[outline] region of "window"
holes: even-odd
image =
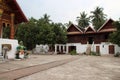
[[[6,27],[6,25],[7,24],[3,23],[3,27]]]

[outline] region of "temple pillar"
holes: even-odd
[[[11,27],[10,25],[11,29],[10,34],[10,39],[14,39],[15,30],[14,29],[14,20],[15,14],[13,13],[11,13]]]
[[[55,44],[55,50],[54,54],[57,54],[57,44]]]
[[[2,38],[2,17],[3,11],[4,10],[0,9],[0,38]]]
[[[70,53],[69,52],[69,49],[68,51],[69,47],[70,46],[66,45],[66,54]]]

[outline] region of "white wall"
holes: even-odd
[[[100,48],[100,52],[103,56],[105,54],[109,54],[109,45],[114,45],[115,47],[114,46],[115,50],[115,53],[120,52],[120,47],[117,46],[117,45],[109,43],[110,42],[103,42],[100,44],[92,44],[91,49],[91,51],[95,51],[96,53],[96,46],[99,46]],[[87,46],[87,44],[75,43],[68,43],[67,46],[76,46],[76,51],[77,53],[81,53],[86,52]]]
[[[76,52],[80,54],[81,53],[86,52],[87,45],[83,45],[80,43],[68,43],[67,46],[76,46]]]
[[[7,52],[8,59],[14,59],[15,58],[16,48],[18,45],[18,40],[8,39],[0,39],[0,55],[2,51],[2,44],[11,44],[11,48],[12,47],[10,51]]]
[[[120,47],[117,45],[115,45],[115,53],[120,52]]]

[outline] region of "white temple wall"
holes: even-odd
[[[114,44],[107,42],[103,42],[100,44],[92,44],[91,47],[91,51],[97,52],[96,51],[96,46],[99,46],[100,53],[101,55],[108,54],[109,54],[109,47],[110,45],[114,45],[114,47],[115,53],[120,52],[120,47]],[[70,46],[76,46],[76,52],[79,54],[86,52],[86,51],[88,44],[74,43],[69,43],[65,44],[69,47]]]
[[[0,55],[2,51],[2,44],[11,44],[11,50],[7,52],[8,59],[14,59],[15,57],[16,52],[16,48],[18,45],[18,40],[8,39],[0,39]]]

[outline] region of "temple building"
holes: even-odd
[[[3,56],[4,47],[7,47],[8,48],[7,53],[6,55],[8,59],[14,59],[16,55],[15,56],[16,52],[16,48],[18,45],[18,40],[14,39],[15,35],[15,32],[17,28],[17,24],[24,22],[27,22],[28,21],[21,9],[16,0],[0,0],[0,56]],[[7,35],[6,33],[7,37],[4,36],[4,35],[6,30],[8,30]]]
[[[74,51],[75,49],[77,53],[82,53],[86,52],[86,51],[89,47],[91,50],[92,51],[102,54],[113,54],[119,52],[120,47],[119,47],[115,44],[110,43],[109,40],[109,34],[114,32],[115,30],[116,32],[116,28],[115,28],[112,23],[115,22],[111,19],[107,20],[98,30],[96,30],[93,28],[89,26],[85,29],[80,28],[80,27],[73,24],[71,24],[67,30],[68,43],[67,44],[68,48],[68,52],[69,52],[74,49]]]
[[[17,25],[18,24],[23,22],[27,22],[27,20],[24,14],[21,9],[16,0],[0,0],[0,38],[4,37],[3,36],[3,28],[5,27],[9,27],[10,29],[10,33],[9,37],[10,39],[14,39],[15,32],[15,28]]]
[[[67,44],[63,45],[65,44],[56,44],[55,47],[55,54],[63,52],[67,54],[68,53],[69,53],[74,50],[79,54],[86,53],[91,51],[96,52],[102,54],[114,54],[118,52],[119,52],[120,48],[118,45],[114,44],[113,45],[110,41],[109,43],[109,34],[114,32],[115,30],[116,32],[116,27],[114,27],[112,23],[115,22],[111,19],[107,20],[98,30],[95,30],[93,27],[89,26],[87,28],[83,28],[78,26],[74,24],[72,24],[68,27],[67,32],[67,37],[68,41]]]

